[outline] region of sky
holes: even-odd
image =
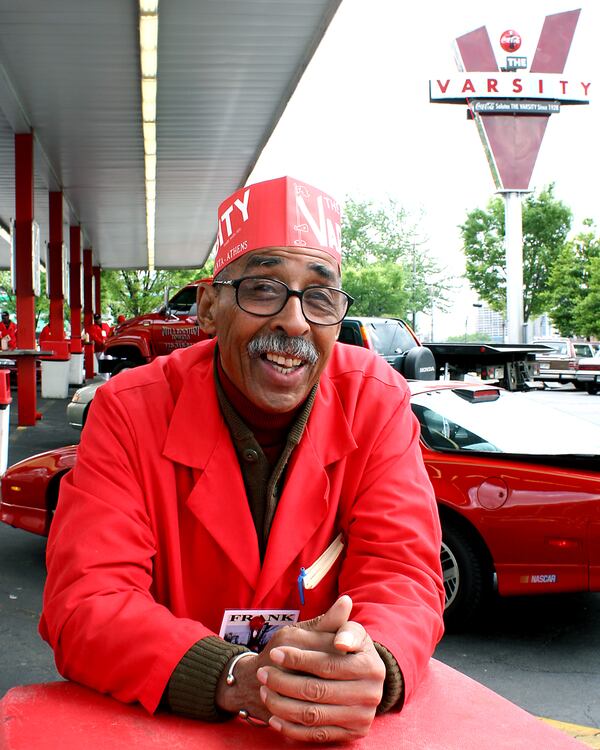
[[[429,103],[429,80],[450,76],[457,71],[452,44],[455,38],[485,25],[500,65],[506,56],[498,42],[502,31],[513,28],[523,37],[519,53],[531,63],[545,16],[581,7],[581,13],[564,73],[568,77],[591,81],[589,106],[563,106],[560,113],[551,116],[529,187],[537,191],[554,181],[556,195],[574,211],[574,232],[578,231],[584,218],[595,219],[600,233],[600,191],[596,182],[600,173],[600,1],[569,2],[565,0],[506,0],[502,3],[485,0],[421,0],[411,3],[398,0],[343,0],[340,7],[257,164],[249,183],[287,174],[313,184],[337,197],[382,202],[390,196],[414,216],[430,251],[450,276],[460,277],[465,271],[458,226],[473,208],[485,207],[496,191],[474,123],[466,120],[466,106]],[[464,283],[457,288],[450,313],[434,312],[435,339],[475,329],[477,296]],[[423,318],[421,327],[428,332],[431,323]]]

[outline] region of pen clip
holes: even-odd
[[[299,595],[301,605],[305,605],[304,589],[305,591],[304,583],[304,579],[306,575],[306,571],[304,567],[300,567],[300,573],[297,580]]]

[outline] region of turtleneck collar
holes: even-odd
[[[222,367],[219,353],[217,348],[216,356],[218,377],[227,399],[246,425],[251,429],[260,445],[268,445],[281,442],[296,418],[303,404],[288,412],[282,413],[272,413],[261,410],[240,391],[229,378]]]

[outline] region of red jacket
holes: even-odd
[[[17,328],[14,322],[10,321],[7,327],[1,320],[0,323],[0,338],[4,338],[5,336],[9,336],[8,349],[12,350],[17,348],[17,339],[16,341]]]
[[[343,556],[317,587],[308,591],[299,617],[306,619],[325,611],[340,593],[350,593],[354,602],[353,618],[396,656],[409,698],[442,632],[443,589],[439,557],[441,537],[434,495],[420,455],[418,423],[410,411],[407,384],[383,359],[363,349],[337,344],[322,378],[305,432],[291,459],[261,569],[256,535],[236,454],[218,405],[213,374],[214,340],[200,343],[113,379],[97,391],[73,470],[64,480],[48,543],[48,573],[40,631],[54,649],[58,670],[66,677],[154,710],[179,659],[198,640],[219,630],[224,608],[299,608],[297,581],[300,567],[310,565],[342,530],[346,544]]]
[[[95,323],[91,323],[87,329],[88,334],[91,342],[94,343],[94,351],[103,351],[105,347],[106,341],[112,331],[111,327],[106,322],[99,325]]]

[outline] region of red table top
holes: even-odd
[[[207,724],[166,714],[148,715],[140,706],[123,704],[72,682],[56,682],[46,684],[23,686],[11,689],[0,702],[0,750],[162,750],[246,750],[269,750],[307,746],[287,741],[271,729],[251,727],[239,718],[223,724]],[[435,660],[431,660],[430,666],[422,684],[413,699],[400,714],[389,714],[376,718],[368,737],[346,746],[355,750],[567,750],[581,750],[582,745],[467,677]]]

